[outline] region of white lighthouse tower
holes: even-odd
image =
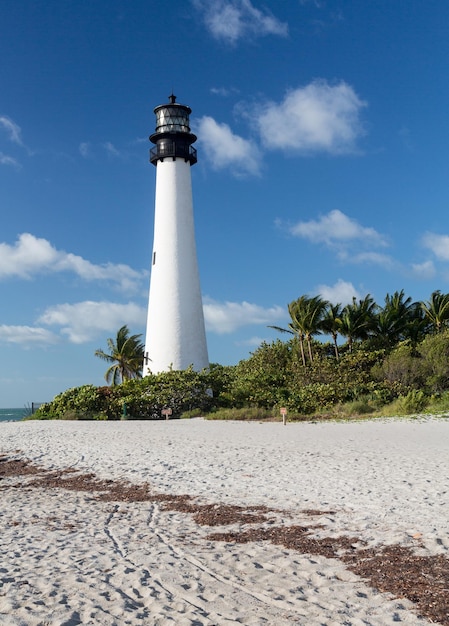
[[[156,117],[156,132],[149,137],[155,145],[150,151],[150,160],[156,167],[156,181],[154,235],[143,375],[170,370],[183,370],[191,365],[198,371],[209,366],[195,240],[190,166],[197,162],[196,149],[191,145],[198,139],[190,130],[189,121],[190,107],[176,103],[176,97],[171,95],[167,104],[157,106],[154,110]]]

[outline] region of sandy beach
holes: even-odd
[[[244,423],[195,420],[96,422],[30,422],[0,424],[1,498],[0,624],[7,626],[135,625],[258,625],[357,626],[449,624],[449,419],[439,418],[341,423]]]

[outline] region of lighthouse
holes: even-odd
[[[197,153],[193,145],[197,138],[190,130],[190,107],[177,103],[175,95],[170,95],[168,104],[159,105],[154,110],[156,117],[156,132],[150,136],[150,141],[155,144],[150,151],[150,162],[156,166],[156,180],[153,248],[151,260],[151,271],[143,375],[171,370],[182,370],[192,365],[197,372],[209,366],[195,238],[191,176],[190,168],[197,162]]]

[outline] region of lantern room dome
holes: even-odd
[[[154,110],[156,117],[156,133],[173,132],[181,132],[190,133],[189,116],[192,110],[188,106],[176,103],[176,97],[172,94],[169,98],[170,102],[169,104],[159,105]]]

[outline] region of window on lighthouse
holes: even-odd
[[[165,107],[156,112],[157,119],[157,131],[161,132],[178,131],[190,133],[188,114],[178,108]]]

